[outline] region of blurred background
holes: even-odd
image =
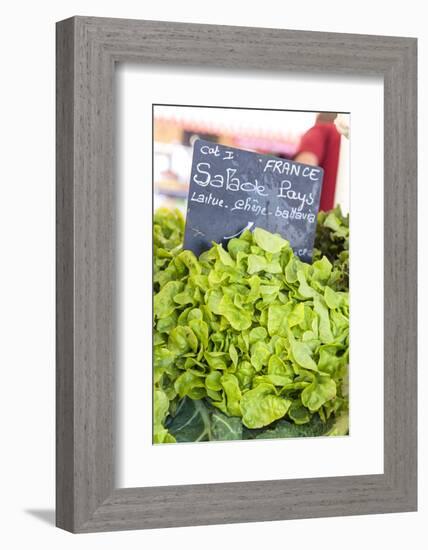
[[[185,214],[192,159],[193,143],[198,138],[239,148],[321,166],[325,171],[320,209],[328,210],[339,204],[344,214],[349,213],[349,115],[345,114],[292,111],[284,111],[207,107],[163,106],[154,106],[153,134],[154,194],[154,209],[162,206],[177,207]]]

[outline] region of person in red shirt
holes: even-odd
[[[294,158],[295,161],[307,164],[319,166],[324,169],[324,174],[320,202],[320,210],[326,211],[334,208],[334,203],[341,137],[334,123],[337,113],[318,113],[315,125],[311,128],[302,136],[298,151]]]

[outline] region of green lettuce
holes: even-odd
[[[327,212],[319,212],[317,222],[317,227],[314,252],[313,256],[314,260],[325,257],[332,263],[335,269],[335,277],[333,283],[335,290],[343,290],[347,291],[349,288],[349,216],[343,216],[339,205],[335,209]]]
[[[155,213],[154,236],[154,443],[248,438],[261,431],[283,433],[290,425],[300,429],[320,422],[331,435],[341,435],[346,431],[348,410],[347,379],[349,352],[349,301],[347,289],[349,224],[338,211],[320,215],[319,227],[327,242],[333,243],[328,254],[317,247],[312,264],[303,263],[293,252],[288,241],[261,228],[243,232],[239,238],[230,239],[227,249],[216,243],[198,258],[190,251],[182,249],[184,222],[180,212],[161,209]],[[330,425],[336,419],[342,419],[335,430]],[[278,430],[278,422],[283,422],[284,429]]]
[[[237,440],[243,439],[243,426],[240,418],[227,416],[211,406],[207,401],[185,398],[180,403],[177,409],[169,416],[167,424],[168,432],[173,439],[178,442],[214,441]]]

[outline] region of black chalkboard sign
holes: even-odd
[[[184,248],[192,250],[197,255],[211,247],[212,240],[226,247],[229,239],[239,235],[246,228],[252,230],[256,227],[261,227],[273,233],[278,233],[289,241],[294,251],[303,261],[311,262],[322,182],[323,172],[321,168],[294,162],[273,156],[260,154],[218,144],[203,140],[197,140],[194,144],[192,166],[188,198]]]

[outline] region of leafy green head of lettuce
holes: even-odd
[[[344,288],[343,270],[338,259],[317,253],[313,265],[303,263],[293,252],[288,241],[261,228],[245,232],[229,242],[227,249],[216,243],[198,258],[190,251],[181,249],[184,223],[180,215],[162,210],[155,215],[154,326],[155,442],[171,442],[176,439],[167,429],[168,423],[185,400],[206,403],[226,418],[234,418],[246,430],[269,429],[280,421],[297,426],[311,425],[317,419],[324,423],[347,412],[348,402],[346,386],[349,350],[349,294]],[[334,225],[334,220],[329,222],[336,232],[347,233]]]

